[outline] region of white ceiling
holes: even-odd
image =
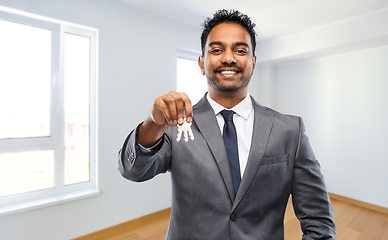
[[[388,8],[388,0],[106,0],[138,11],[146,13],[165,19],[199,29],[204,19],[219,9],[236,9],[250,16],[257,25],[256,29],[258,33],[258,42],[264,42],[273,39],[301,32],[342,21],[362,15],[378,11],[384,8]]]

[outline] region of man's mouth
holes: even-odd
[[[232,75],[237,73],[237,71],[228,71],[230,70],[226,71],[227,70],[223,71],[220,71],[221,74],[226,75]]]
[[[243,72],[244,69],[238,66],[234,65],[229,65],[225,64],[223,65],[218,67],[213,71],[217,74],[220,74],[226,77],[232,77]]]
[[[220,68],[216,70],[216,73],[220,74],[224,76],[233,76],[238,74],[242,72],[242,70],[238,68]]]

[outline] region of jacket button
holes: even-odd
[[[230,219],[233,221],[236,221],[237,219],[237,215],[233,213],[233,214],[230,215]]]

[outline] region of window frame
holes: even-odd
[[[40,16],[0,6],[0,19],[30,26],[47,29],[52,31],[51,60],[51,95],[50,118],[50,136],[19,138],[0,139],[0,153],[6,153],[48,150],[54,150],[54,188],[46,189],[0,197],[0,216],[7,215],[46,206],[99,194],[97,170],[97,152],[98,134],[97,130],[98,82],[98,30],[93,28],[87,27]],[[67,33],[90,38],[89,95],[89,180],[90,181],[68,185],[64,185],[64,158],[65,154],[64,133],[65,129],[64,112],[64,47],[64,35]]]
[[[178,60],[180,59],[192,61],[196,63],[198,62],[198,58],[202,55],[201,53],[197,51],[180,48],[177,49],[176,62],[177,74],[176,77],[176,90],[178,91],[182,91],[186,90],[179,86],[179,83],[180,79],[178,79]],[[203,90],[205,91],[199,96],[197,97],[200,99],[190,99],[194,102],[192,102],[193,105],[197,103],[196,101],[201,99],[206,92],[208,91],[207,87],[206,86]],[[203,76],[203,79],[206,85],[206,81],[207,81],[205,76]],[[198,74],[200,74],[200,69],[198,65]]]

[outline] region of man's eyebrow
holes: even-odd
[[[249,48],[249,45],[247,43],[243,42],[238,42],[234,45],[237,46],[245,46]]]
[[[236,46],[245,46],[249,48],[249,45],[245,42],[237,42],[233,45]],[[218,45],[222,46],[223,45],[222,42],[218,41],[214,41],[214,42],[209,43],[209,46]]]
[[[217,45],[221,45],[223,44],[219,41],[215,41],[210,43],[209,42],[209,46]]]

